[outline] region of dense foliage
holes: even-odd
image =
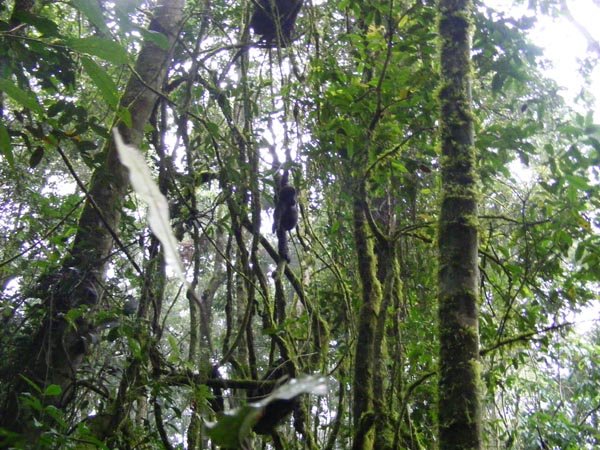
[[[287,46],[265,45],[249,26],[255,5],[248,0],[174,0],[157,6],[154,1],[0,1],[0,318],[0,446],[19,448],[264,448],[326,448],[427,449],[437,447],[438,404],[437,260],[441,154],[439,131],[440,62],[436,4],[432,1],[356,0],[304,1]],[[478,190],[479,326],[483,449],[588,449],[600,447],[600,331],[597,320],[600,285],[600,127],[594,124],[590,94],[584,84],[574,109],[561,98],[557,84],[543,75],[544,54],[526,38],[539,13],[566,14],[552,1],[534,3],[518,18],[477,2],[472,12],[472,109]],[[165,263],[161,246],[147,225],[146,206],[129,189],[125,171],[117,162],[110,132],[117,125],[128,141],[141,149],[162,193],[166,196],[189,287],[182,284]],[[290,264],[278,256],[277,236],[271,232],[276,189],[285,168],[298,193],[299,223],[289,236]],[[591,51],[580,70],[589,75],[599,56]]]

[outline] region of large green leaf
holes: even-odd
[[[14,18],[24,23],[27,23],[33,26],[41,33],[47,36],[59,36],[58,25],[54,22],[46,17],[41,16],[24,11],[19,11],[15,14]]]
[[[98,2],[94,0],[73,0],[72,2],[78,10],[80,10],[90,21],[92,23],[102,31],[107,34],[109,33],[109,30],[105,23],[103,15]]]
[[[107,61],[117,64],[127,64],[129,61],[129,57],[125,49],[115,42],[114,41],[98,37],[85,37],[87,38],[73,39],[69,39],[65,41],[65,45],[75,51],[86,54],[96,56]]]
[[[10,165],[14,165],[14,157],[10,137],[8,132],[4,125],[0,122],[0,153],[6,158]]]
[[[87,73],[99,89],[100,93],[106,102],[111,108],[116,109],[119,99],[119,97],[116,85],[110,76],[106,74],[106,72],[92,60],[87,57],[83,57],[81,60],[82,65]]]
[[[5,79],[0,79],[0,91],[3,91],[14,100],[24,107],[29,109],[36,113],[41,114],[43,113],[43,109],[39,104],[36,97],[30,92],[24,91],[18,87],[10,81]]]

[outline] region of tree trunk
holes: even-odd
[[[478,306],[478,257],[477,182],[475,168],[476,154],[473,142],[470,83],[470,30],[471,2],[467,0],[439,0],[439,30],[441,41],[441,88],[439,94],[441,109],[440,121],[442,153],[442,198],[439,227],[439,272],[438,277],[440,360],[439,397],[439,448],[443,450],[452,449],[481,449],[481,423]]]
[[[374,389],[375,435],[374,448],[380,450],[388,450],[393,448],[394,439],[393,418],[390,411],[390,395],[386,395],[386,391],[389,392],[392,382],[389,378],[389,373],[386,369],[390,361],[386,336],[388,329],[387,309],[393,304],[397,304],[402,283],[397,251],[397,244],[389,239],[379,244],[380,250],[376,252],[380,272],[379,279],[382,286],[382,299],[378,319],[374,349],[375,353],[374,358]]]
[[[382,290],[377,275],[376,258],[373,247],[373,242],[369,235],[366,215],[363,189],[359,189],[355,196],[353,211],[354,217],[354,233],[358,258],[358,269],[362,287],[362,302],[359,315],[358,335],[355,352],[354,379],[353,389],[354,393],[353,411],[354,415],[354,435],[353,450],[368,450],[373,449],[374,439],[373,427],[375,419],[375,413],[373,409],[375,357],[375,343],[377,331],[377,322],[382,299]]]
[[[78,229],[69,257],[65,259],[60,270],[43,278],[37,287],[46,308],[46,317],[30,347],[24,351],[20,367],[15,371],[28,377],[43,388],[53,383],[61,387],[62,393],[56,405],[65,406],[73,395],[74,376],[87,352],[90,328],[85,312],[77,322],[75,327],[64,319],[65,314],[72,309],[82,307],[94,307],[102,298],[104,276],[117,233],[121,214],[121,204],[128,188],[127,172],[119,161],[112,138],[104,147],[105,160],[103,164],[95,170],[91,178],[88,197],[79,220]],[[139,147],[147,123],[168,71],[172,46],[177,36],[183,15],[184,0],[171,0],[157,7],[149,29],[164,34],[171,45],[167,48],[161,48],[151,40],[145,41],[135,67],[135,73],[130,78],[120,104],[130,112],[131,128],[119,123],[119,129],[126,142]],[[22,429],[23,421],[19,424],[15,394],[7,409],[10,414],[5,415],[1,424]],[[21,381],[16,381],[16,393],[32,389]]]

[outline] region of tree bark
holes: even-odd
[[[75,374],[87,352],[91,327],[85,313],[77,322],[75,327],[64,319],[65,314],[72,309],[82,307],[95,307],[103,296],[103,282],[121,217],[121,205],[128,188],[127,171],[119,161],[112,138],[104,147],[105,162],[93,172],[91,179],[88,196],[78,223],[78,229],[71,252],[57,272],[43,277],[38,286],[39,296],[43,299],[46,310],[46,317],[28,349],[23,352],[22,363],[16,372],[24,375],[44,389],[48,385],[55,384],[61,387],[62,394],[55,404],[64,407],[72,397]],[[169,68],[172,47],[178,34],[183,15],[184,0],[169,0],[158,6],[150,25],[151,30],[165,35],[171,45],[167,48],[160,48],[151,39],[144,42],[135,67],[135,73],[131,75],[120,103],[120,107],[128,109],[132,121],[130,129],[122,123],[117,124],[126,143],[139,147],[147,123]],[[32,389],[17,378],[14,397],[10,402],[1,424],[10,428],[23,429],[23,422],[17,413],[16,393]]]
[[[377,333],[377,325],[382,299],[382,292],[381,285],[377,277],[377,262],[373,246],[373,240],[369,236],[367,219],[365,210],[364,189],[356,191],[353,209],[354,219],[354,234],[358,259],[358,269],[362,287],[362,302],[359,315],[358,335],[355,352],[354,377],[353,389],[354,393],[353,411],[354,415],[354,432],[353,450],[373,450],[374,438],[374,424],[375,418],[373,398],[374,392],[375,349]]]
[[[397,245],[393,240],[388,239],[378,245],[379,249],[376,253],[379,264],[379,279],[382,286],[382,299],[377,324],[376,335],[374,345],[374,388],[373,392],[375,419],[375,435],[374,448],[380,450],[388,450],[393,449],[394,438],[393,417],[390,411],[390,395],[386,395],[386,391],[390,389],[391,382],[389,373],[386,369],[390,360],[387,342],[388,322],[387,311],[391,304],[397,304],[402,283],[398,256]]]
[[[478,243],[476,154],[473,142],[473,126],[471,109],[470,74],[470,61],[471,39],[470,34],[472,7],[470,0],[439,0],[439,31],[441,42],[441,87],[439,93],[441,112],[440,122],[442,153],[442,197],[438,236],[439,258],[438,289],[439,312],[440,365],[439,392],[439,446],[440,450],[459,449],[481,449],[481,422],[478,305]]]

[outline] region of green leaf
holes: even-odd
[[[236,449],[241,447],[244,440],[250,434],[252,427],[258,420],[263,410],[255,404],[249,404],[222,414],[216,422],[211,423],[207,423],[208,434],[215,444],[225,448]]]
[[[216,124],[212,122],[206,122],[204,125],[208,132],[214,137],[220,138],[221,130],[219,126],[219,125]]]
[[[30,24],[34,27],[41,33],[47,36],[59,36],[58,27],[56,23],[45,17],[40,16],[24,11],[20,11],[15,14],[15,18],[24,23]]]
[[[50,106],[47,110],[47,117],[54,117],[60,113],[60,112],[64,111],[66,103],[62,100],[58,100],[58,101]]]
[[[118,117],[122,120],[125,125],[130,128],[132,127],[132,118],[129,109],[125,108],[120,108],[117,112]]]
[[[130,351],[135,360],[142,360],[143,355],[142,352],[142,348],[138,340],[137,340],[133,338],[129,338],[128,343]]]
[[[171,354],[169,356],[169,360],[172,361],[177,361],[180,357],[180,351],[179,346],[176,339],[172,334],[168,334],[167,339],[171,350]]]
[[[27,392],[19,396],[20,402],[25,406],[35,411],[42,411],[43,407],[39,397]],[[39,422],[34,418],[34,426],[38,426]]]
[[[0,153],[5,157],[11,167],[14,165],[14,157],[12,149],[12,145],[8,131],[0,121]]]
[[[108,76],[104,70],[88,57],[83,57],[81,61],[84,69],[99,89],[100,93],[106,102],[111,108],[116,109],[119,99],[117,87],[110,76]]]
[[[73,0],[72,2],[76,8],[84,14],[88,19],[92,23],[102,31],[106,34],[111,33],[106,24],[101,10],[99,4],[96,0]]]
[[[29,161],[29,167],[33,169],[34,168],[40,163],[44,155],[44,148],[40,146],[38,146],[31,155]]]
[[[15,85],[11,81],[4,79],[0,79],[0,91],[3,91],[14,100],[21,105],[30,110],[41,115],[44,111],[38,103],[37,99],[32,93],[24,91]]]
[[[64,317],[67,322],[76,329],[77,325],[76,321],[84,315],[87,311],[87,307],[83,307],[79,308],[75,308],[71,309],[66,313]]]
[[[62,390],[60,386],[55,384],[51,384],[45,389],[44,394],[46,396],[58,396],[62,394]]]
[[[335,220],[331,226],[331,230],[330,228],[332,234],[337,234],[340,228],[340,222],[336,220],[336,222]]]
[[[87,38],[75,39],[67,39],[64,44],[73,50],[78,52],[95,56],[105,60],[120,65],[129,63],[129,57],[126,50],[114,41],[97,37],[85,37]]]
[[[570,185],[580,190],[585,191],[589,190],[591,188],[587,179],[583,177],[575,175],[571,175],[565,174],[565,177],[568,181]]]
[[[392,162],[392,166],[396,169],[403,173],[407,173],[408,171],[408,170],[405,165],[400,162],[396,160],[393,160]]]
[[[79,150],[84,153],[87,152],[97,150],[98,146],[97,142],[85,140],[81,140],[83,141],[76,141],[75,144],[78,150]]]
[[[29,385],[38,393],[40,393],[42,392],[40,387],[33,381],[24,375],[20,373],[20,377]]]
[[[66,428],[67,425],[64,419],[64,415],[63,411],[57,408],[57,407],[53,405],[49,405],[44,408],[44,413],[48,415],[54,419],[62,428]]]

